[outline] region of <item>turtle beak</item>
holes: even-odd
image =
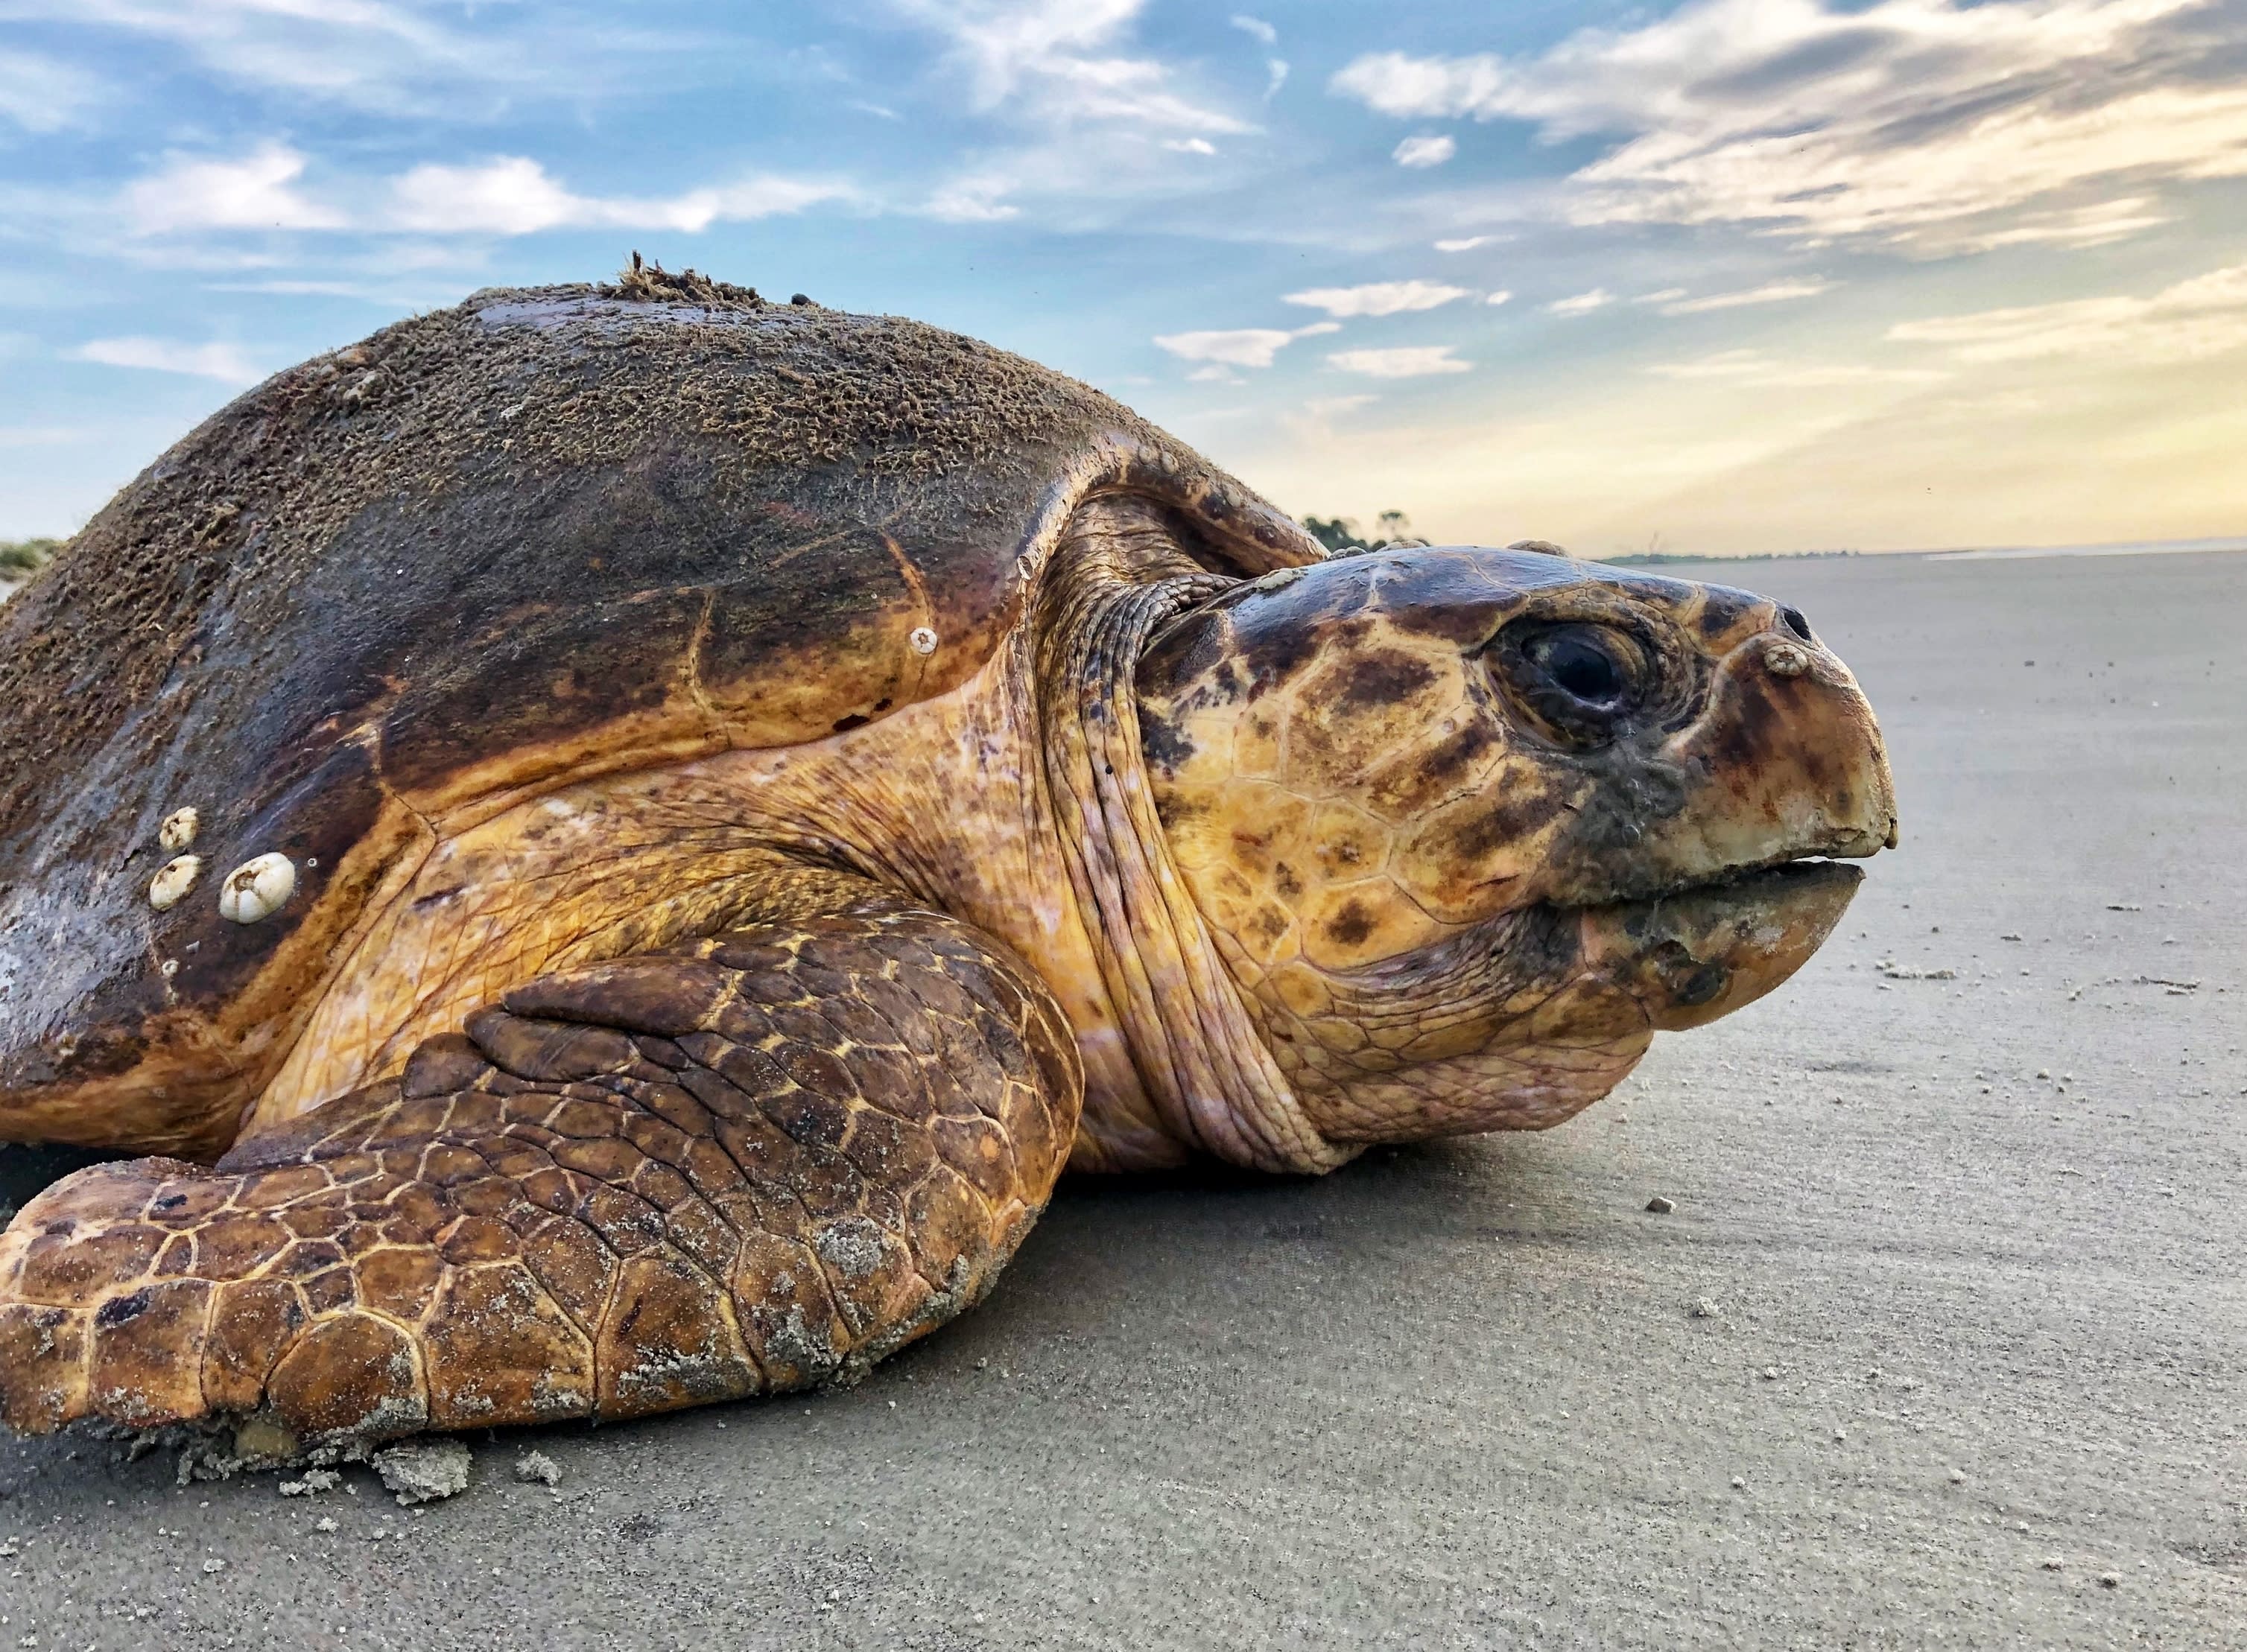
[[[1663,757],[1701,782],[1708,804],[1682,811],[1649,829],[1646,846],[1656,866],[1682,885],[1813,856],[1865,857],[1897,843],[1896,809],[1889,764],[1875,714],[1847,666],[1816,641],[1775,629],[1751,636],[1718,661],[1704,714],[1670,739]]]
[[[1656,1030],[1682,1030],[1706,1024],[1764,995],[1790,978],[1832,933],[1863,878],[1860,869],[1827,861],[1803,861],[1755,872],[1729,883],[1706,884],[1656,898],[1583,909],[1579,918],[1583,957],[1591,970],[1636,1000]]]

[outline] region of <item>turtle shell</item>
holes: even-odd
[[[914,321],[769,304],[719,283],[488,290],[279,374],[218,413],[125,488],[38,581],[0,611],[0,1137],[110,1141],[208,1152],[232,1134],[224,1101],[263,1082],[302,1000],[380,891],[402,881],[447,826],[587,775],[823,738],[953,688],[983,664],[1017,622],[1072,509],[1092,491],[1136,490],[1167,502],[1193,552],[1216,569],[1249,576],[1321,556],[1291,521],[1109,398],[1017,357]],[[220,916],[218,888],[230,869],[269,853],[290,857],[297,884],[278,912],[249,925]],[[192,806],[202,873],[182,900],[155,911],[149,884],[181,846],[159,843],[163,821]]]

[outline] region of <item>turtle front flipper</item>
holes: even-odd
[[[378,1440],[421,1430],[633,1415],[851,1378],[981,1297],[1041,1210],[1069,1153],[1081,1102],[1082,1073],[1068,1024],[1044,985],[982,932],[941,915],[876,902],[536,979],[417,1052],[401,1076],[338,1099],[239,1146],[210,1171],[166,1158],[99,1166],[65,1178],[29,1203],[0,1240],[0,1416],[19,1431],[44,1431],[88,1415],[140,1428],[192,1418],[264,1416],[306,1444]]]

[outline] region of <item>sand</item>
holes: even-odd
[[[1617,1096],[1559,1131],[1384,1153],[1318,1183],[1196,1178],[1069,1184],[988,1304],[848,1393],[474,1444],[468,1491],[425,1511],[400,1510],[364,1467],[321,1496],[282,1498],[270,1475],[175,1489],[169,1463],[79,1440],[0,1444],[0,1642],[75,1647],[1519,1647],[2236,1644],[2247,1632],[2247,1242],[2246,654],[2247,555],[2021,561],[1759,563],[1741,577],[1801,607],[1857,667],[1890,733],[1905,825],[1839,936],[1789,989],[1711,1030],[1665,1040]],[[509,1464],[531,1447],[559,1465],[559,1490],[513,1481]]]

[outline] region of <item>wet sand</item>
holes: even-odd
[[[1833,944],[1785,991],[1710,1030],[1666,1039],[1615,1096],[1558,1131],[1383,1152],[1318,1183],[1188,1178],[1068,1184],[988,1304],[845,1394],[484,1440],[466,1494],[410,1514],[357,1470],[347,1490],[284,1500],[270,1475],[176,1490],[167,1460],[69,1439],[0,1445],[0,1646],[81,1647],[1911,1647],[2213,1646],[2247,1642],[2247,555],[1755,563],[1737,577],[1797,604],[1857,669],[1889,732],[1905,824]],[[533,1444],[562,1467],[559,1490],[514,1484],[509,1467]]]

